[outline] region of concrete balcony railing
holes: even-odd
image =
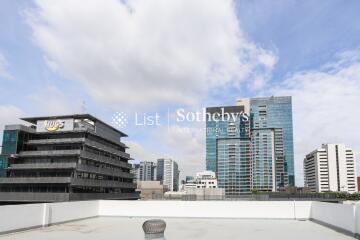
[[[133,179],[134,178],[133,174],[121,171],[120,169],[115,169],[103,168],[92,166],[82,164],[78,164],[76,170],[86,172],[99,174],[104,175],[120,177],[125,178],[129,178]]]
[[[37,151],[21,151],[19,154],[20,157],[24,157],[43,156],[65,156],[80,155],[81,150],[80,150],[74,149],[76,150],[55,150]]]
[[[136,184],[132,183],[115,181],[105,180],[86,179],[66,177],[5,177],[0,179],[0,184],[50,184],[54,183],[63,184],[70,184],[73,186],[87,186],[100,187],[123,188],[136,188]]]
[[[69,177],[3,177],[5,178],[0,178],[0,184],[44,184],[57,183],[61,183],[65,184],[67,183],[71,183],[71,178]]]
[[[15,198],[17,202],[58,202],[73,201],[90,200],[88,199],[94,200],[103,199],[101,200],[108,199],[113,200],[128,199],[126,200],[133,199],[139,199],[139,194],[135,192],[133,193],[65,193],[43,192],[1,192],[0,197],[0,201],[7,202],[13,202]]]
[[[92,160],[97,161],[104,163],[105,163],[116,166],[125,168],[130,169],[132,168],[130,163],[129,165],[129,163],[118,160],[113,159],[109,157],[98,155],[90,152],[84,151],[83,152],[82,150],[80,158],[87,158]]]
[[[59,139],[45,139],[29,140],[28,139],[27,144],[32,145],[38,145],[49,144],[66,143],[81,143],[85,141],[85,138],[63,138]]]
[[[73,201],[86,200],[90,199],[95,200],[97,199],[102,200],[108,199],[106,200],[120,200],[125,199],[123,200],[135,199],[139,199],[139,193],[135,192],[133,193],[70,193],[70,199],[68,200]]]
[[[103,151],[112,153],[113,154],[123,157],[123,158],[130,159],[130,155],[128,153],[124,152],[118,150],[100,143],[92,140],[86,139],[85,142],[85,144],[94,148],[96,148]]]
[[[10,169],[75,169],[77,164],[75,163],[32,163],[30,164],[12,164],[7,168]]]
[[[101,187],[121,188],[131,188],[135,189],[136,187],[137,186],[133,183],[123,182],[116,181],[104,180],[86,179],[76,178],[77,179],[72,179],[71,184],[73,186],[82,186]]]
[[[0,201],[9,202],[13,202],[15,198],[17,202],[23,202],[60,202],[69,201],[69,193],[61,193],[41,192],[1,192],[0,197]]]

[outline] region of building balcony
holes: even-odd
[[[124,172],[119,169],[102,168],[100,167],[91,166],[83,164],[78,164],[76,168],[77,171],[79,171],[93,173],[110,176],[114,176],[118,177],[134,179],[134,175],[130,173]]]
[[[133,193],[66,193],[44,192],[1,192],[0,197],[0,201],[5,202],[53,202],[77,201],[86,200],[96,200],[100,199],[102,200],[106,199],[113,200],[120,200],[139,199],[139,194],[135,192]]]
[[[54,150],[36,151],[22,151],[16,156],[23,157],[28,157],[45,156],[73,156],[80,155],[81,151],[82,150],[76,149],[74,150]]]
[[[133,183],[114,181],[108,180],[86,179],[79,178],[63,177],[6,177],[4,178],[0,178],[0,184],[69,184],[72,186],[86,186],[97,187],[120,188],[124,188],[135,189],[136,185]]]
[[[136,184],[132,183],[115,181],[107,180],[99,180],[91,179],[74,178],[71,182],[71,186],[82,186],[99,187],[118,188],[125,188],[134,189],[136,188]]]
[[[112,159],[112,158],[100,155],[85,151],[82,151],[80,157],[83,158],[87,158],[96,161],[109,164],[112,165],[125,168],[130,169],[132,168],[131,164],[118,160]]]
[[[124,152],[118,150],[100,143],[99,142],[87,139],[85,139],[85,144],[93,148],[95,148],[105,152],[108,152],[122,157],[128,159],[130,159],[130,155],[128,153]]]
[[[0,184],[51,184],[55,183],[60,184],[67,184],[71,183],[71,178],[69,177],[7,177],[3,178],[0,178]]]
[[[69,201],[69,193],[62,193],[42,192],[1,192],[0,197],[0,201],[7,202],[56,202],[60,202]]]
[[[93,173],[110,176],[113,176],[125,178],[129,178],[133,179],[134,178],[133,174],[125,172],[119,169],[114,169],[97,167],[83,164],[71,163],[30,163],[28,164],[13,164],[11,165],[6,169],[11,170],[16,170],[37,169],[75,169],[78,171]]]
[[[6,169],[13,170],[32,169],[75,169],[77,164],[75,163],[31,163],[27,164],[12,164]]]
[[[70,193],[70,199],[68,200],[73,201],[87,200],[91,199],[94,200],[100,199],[98,200],[135,200],[139,199],[139,193],[135,192],[133,193]]]
[[[62,143],[60,144],[67,143],[81,143],[85,141],[85,138],[63,138],[59,139],[46,139],[28,140],[26,143],[29,145],[42,145],[53,144],[57,144]]]

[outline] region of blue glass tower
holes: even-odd
[[[278,175],[278,182],[281,187],[288,184],[292,186],[295,184],[294,177],[294,158],[293,135],[292,106],[292,100],[290,96],[278,97],[256,98],[250,99],[250,106],[252,126],[252,132],[256,131],[262,133],[272,131],[273,137],[273,152],[275,159],[275,164],[279,169],[281,164],[283,164],[283,169],[277,171]]]
[[[229,107],[219,107],[207,108],[207,136],[206,140],[207,146],[207,169],[217,173],[218,185],[220,188],[224,188],[227,196],[235,196],[244,193],[250,192],[251,188],[251,184],[249,180],[251,176],[251,147],[249,126],[250,122],[247,116],[242,115],[245,111],[245,106],[231,106]]]
[[[291,97],[271,97],[267,98],[262,98],[242,99],[237,101],[237,106],[223,107],[213,107],[207,108],[207,119],[206,126],[207,130],[206,139],[206,168],[217,173],[219,187],[224,188],[227,196],[238,195],[244,193],[250,193],[253,188],[262,191],[275,191],[287,185],[294,185],[294,171],[292,109]],[[223,119],[223,115],[233,114],[233,117]],[[216,115],[217,119],[212,116]]]

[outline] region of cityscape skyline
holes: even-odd
[[[105,0],[0,0],[0,215],[9,217],[0,218],[0,239],[88,239],[232,239],[315,239],[340,240],[360,239],[360,140],[359,136],[360,102],[360,0],[279,0]]]
[[[131,9],[141,9],[147,21],[138,14],[129,15],[129,8],[122,1],[108,1],[105,12],[97,12],[96,1],[83,6],[78,3],[57,3],[52,7],[44,1],[14,1],[4,0],[0,12],[0,113],[0,133],[6,123],[18,122],[18,117],[90,112],[110,124],[116,112],[125,112],[128,118],[127,127],[120,129],[131,134],[127,140],[133,159],[146,161],[164,157],[175,159],[182,167],[181,175],[191,175],[205,169],[205,133],[200,130],[204,125],[171,122],[171,126],[134,126],[134,111],[138,112],[140,117],[158,112],[161,119],[166,122],[168,112],[174,113],[179,107],[192,112],[208,106],[229,106],[239,97],[293,96],[295,174],[297,183],[303,183],[303,157],[315,147],[328,142],[340,142],[352,147],[355,153],[360,154],[360,142],[352,128],[360,114],[356,103],[360,101],[360,69],[359,36],[357,23],[360,17],[356,11],[358,2],[346,5],[336,1],[274,3],[239,1],[216,1],[199,5],[190,2],[180,4],[187,17],[178,16],[173,5],[167,4],[160,8],[152,8],[140,2],[132,4]],[[83,19],[78,16],[86,16],[89,11],[93,16]],[[180,29],[174,28],[172,24],[186,26]],[[150,40],[147,29],[153,29]],[[274,6],[278,11],[266,11]],[[68,18],[64,19],[59,12],[63,12]],[[304,14],[310,20],[303,21]],[[339,127],[338,122],[347,121]],[[184,36],[192,41],[183,41]],[[225,43],[219,47],[218,42]],[[180,151],[178,145],[184,146]],[[86,47],[83,42],[90,43]],[[183,59],[191,60],[191,64]]]

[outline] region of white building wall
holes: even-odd
[[[335,150],[335,145],[331,144],[329,144],[325,147],[327,154],[327,158],[329,169],[329,190],[332,191],[338,191],[338,187],[337,168],[337,164]]]
[[[340,204],[319,202],[301,201],[229,201],[225,203],[224,201],[131,201],[102,200],[98,201],[76,202],[44,204],[28,204],[4,206],[0,206],[0,215],[5,217],[0,218],[0,234],[12,231],[17,231],[30,228],[45,226],[66,221],[71,221],[89,217],[104,216],[145,217],[166,217],[207,218],[241,218],[264,219],[310,219],[321,222],[346,231],[353,234],[360,234],[360,204]]]
[[[352,193],[356,191],[356,162],[354,154],[350,148],[346,148],[344,144],[327,144],[322,146],[322,148],[318,149],[307,155],[304,161],[305,186],[310,187],[311,191],[315,192],[340,191],[344,191]],[[312,184],[315,178],[315,188]]]

